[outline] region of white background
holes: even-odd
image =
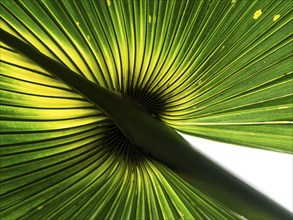
[[[255,149],[227,144],[217,142],[181,134],[184,138],[190,142],[193,146],[212,159],[252,186],[257,189],[289,210],[293,213],[293,192],[292,188],[293,184],[293,156],[289,154],[278,153],[264,150]]]

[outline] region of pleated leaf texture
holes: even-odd
[[[188,1],[174,0],[118,1],[39,0],[35,1],[27,0],[16,1],[1,0],[1,28],[87,79],[103,87],[129,96],[157,118],[169,126],[183,133],[230,143],[292,154],[292,120],[293,116],[292,101],[292,17],[290,13],[293,1],[260,1],[230,0]],[[169,168],[149,156],[143,154],[124,137],[108,116],[64,83],[10,46],[1,42],[1,197],[0,216],[4,219],[175,219],[242,219],[239,215],[188,184]]]

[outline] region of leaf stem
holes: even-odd
[[[143,109],[131,102],[123,98],[121,94],[104,88],[90,81],[75,73],[63,64],[53,60],[9,33],[1,29],[1,40],[10,46],[14,48],[46,70],[56,76],[84,97],[97,106],[109,116],[129,140],[144,151],[168,166],[184,178],[197,189],[206,193],[241,215],[253,219],[291,219],[291,213],[266,197],[245,183],[235,177],[197,151],[174,130],[155,118]]]

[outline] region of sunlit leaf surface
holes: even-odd
[[[29,1],[17,1],[3,0],[1,4],[1,27],[82,76],[104,87],[132,97],[156,117],[177,130],[194,135],[259,148],[292,153],[292,47],[290,10],[293,1],[112,1],[55,1],[51,0]],[[107,116],[55,77],[5,44],[1,44],[1,214],[5,218],[65,219],[118,218],[157,219],[234,219],[238,216],[190,186],[163,165],[144,155],[127,141]]]

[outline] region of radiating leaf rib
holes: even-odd
[[[290,26],[292,22],[290,15],[291,1],[237,1],[233,3],[229,1],[63,1],[13,1],[3,0],[1,4],[2,18],[1,27],[82,76],[106,88],[120,92],[149,104],[154,109],[158,109],[156,116],[174,128],[194,135],[266,149],[292,153],[292,95],[291,90],[292,78]],[[187,218],[205,219],[210,218],[235,219],[240,217],[188,185],[167,168],[154,160],[133,150],[113,129],[111,121],[100,111],[51,75],[6,45],[1,43],[1,163],[1,200],[4,201],[0,215],[9,218],[63,219],[74,218],[115,218],[119,217],[143,219],[152,218]],[[264,12],[256,21],[252,18],[255,11],[260,9]],[[277,21],[273,20],[275,14],[281,14]]]
[[[106,218],[121,216],[126,207],[125,200],[128,191],[132,190],[132,204],[136,204],[136,208],[124,214],[128,216],[151,217],[155,218],[180,216],[185,215],[204,216],[187,204],[199,196],[198,192],[184,195],[188,200],[181,201],[175,189],[170,186],[167,190],[159,182],[164,181],[160,169],[155,168],[154,161],[135,151],[123,137],[113,131],[112,124],[106,116],[69,88],[63,85],[50,74],[17,53],[2,48],[2,52],[8,55],[3,58],[3,66],[1,90],[1,114],[2,118],[1,127],[1,187],[1,200],[5,202],[1,206],[1,217],[6,218],[40,219],[45,218],[98,218],[102,216]],[[190,187],[182,179],[171,180],[175,184],[184,184],[179,188]],[[175,204],[174,199],[181,203],[182,210],[176,211]],[[132,172],[136,173],[137,181],[133,181]],[[22,60],[24,66],[16,65],[18,60]],[[223,207],[210,215],[215,217]],[[130,188],[131,184],[137,184]],[[203,202],[199,200],[193,203]],[[224,214],[229,215],[230,211]],[[237,214],[232,214],[237,218]]]

